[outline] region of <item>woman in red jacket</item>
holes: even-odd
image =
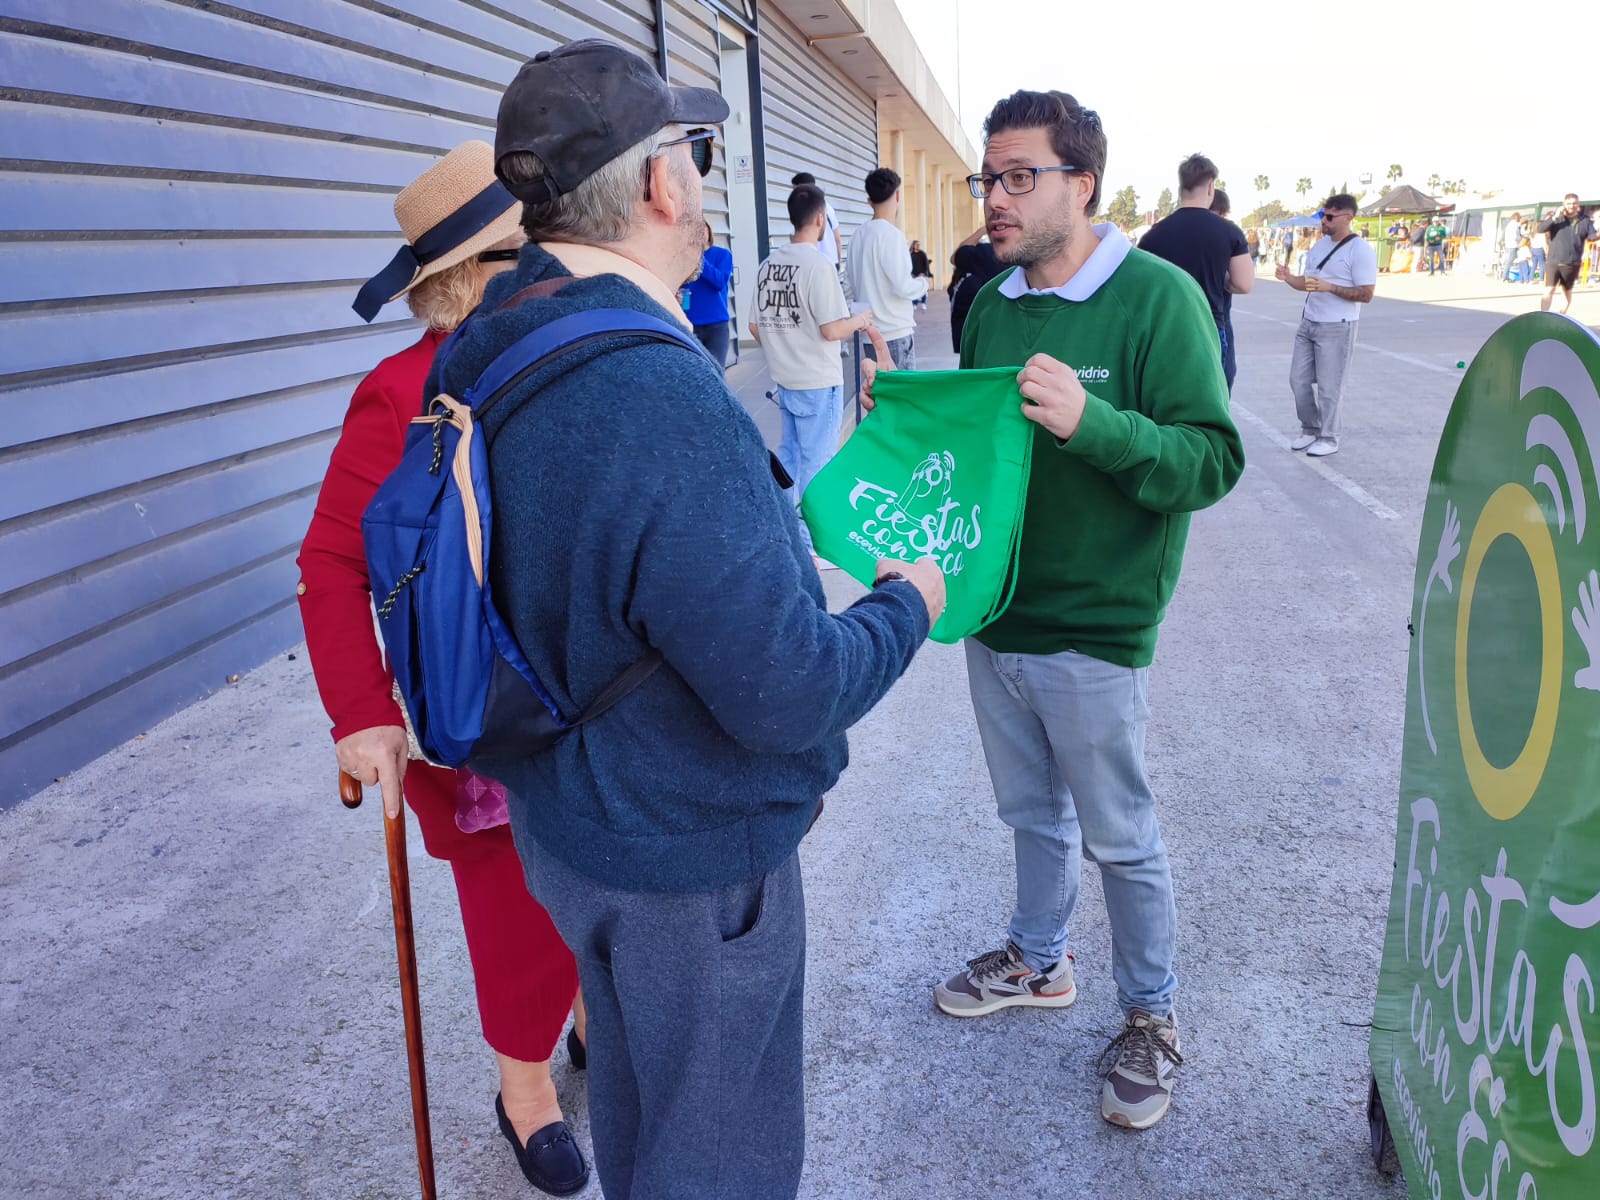
[[[416,344],[382,361],[356,388],[301,551],[299,601],[316,683],[330,718],[339,766],[367,786],[381,786],[386,813],[398,813],[401,789],[417,816],[429,855],[450,862],[456,881],[484,1036],[499,1064],[498,1122],[528,1180],[543,1191],[565,1196],[585,1186],[590,1169],[564,1123],[549,1064],[569,1009],[577,1014],[568,1045],[575,1066],[583,1066],[582,1014],[575,963],[543,908],[530,896],[506,820],[502,794],[478,777],[408,759],[408,736],[375,633],[360,521],[377,487],[400,460],[408,423],[421,412],[423,386],[439,343],[477,306],[489,277],[512,266],[521,243],[520,205],[494,178],[492,147],[480,141],[458,147],[398,195],[394,211],[408,242],[388,268],[363,287],[354,307],[369,322],[383,304],[402,295],[428,328]]]

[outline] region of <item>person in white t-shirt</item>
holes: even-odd
[[[902,202],[900,176],[890,168],[880,167],[866,177],[866,193],[875,215],[853,233],[845,273],[854,300],[871,308],[897,368],[915,370],[914,325],[913,303],[926,295],[927,281],[912,275],[908,242],[897,224]]]
[[[1520,212],[1514,212],[1503,226],[1501,240],[1501,279],[1510,282],[1516,269],[1516,261],[1518,252],[1526,235],[1526,227],[1523,222]]]
[[[797,504],[806,486],[837,449],[843,412],[843,380],[841,358],[836,343],[869,326],[874,318],[870,309],[851,314],[835,272],[816,248],[826,229],[825,196],[815,185],[800,185],[789,195],[788,210],[795,232],[789,245],[776,248],[758,268],[751,333],[762,344],[782,414],[781,441],[776,455],[793,481],[792,496]]]
[[[1365,238],[1353,234],[1350,227],[1358,205],[1350,194],[1336,194],[1323,203],[1321,215],[1322,236],[1307,252],[1304,275],[1291,274],[1286,266],[1278,266],[1275,277],[1297,290],[1308,293],[1294,343],[1290,381],[1302,430],[1290,443],[1292,449],[1318,458],[1339,451],[1340,406],[1353,354],[1361,306],[1372,301],[1378,276],[1376,252]]]
[[[825,197],[825,223],[823,235],[817,243],[817,248],[836,270],[839,266],[842,256],[842,241],[838,219],[832,205]],[[807,185],[817,186],[814,175],[808,172],[802,172],[795,175],[791,182],[792,188]]]

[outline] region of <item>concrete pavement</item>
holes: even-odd
[[[1088,868],[1073,932],[1081,1000],[1066,1012],[1010,1011],[967,1023],[939,1015],[928,992],[938,979],[1002,938],[1013,886],[1010,844],[997,820],[969,707],[960,648],[931,645],[852,737],[852,764],[803,850],[810,916],[807,1066],[810,1151],[802,1196],[846,1200],[992,1193],[1020,1197],[1392,1197],[1403,1189],[1372,1170],[1365,1145],[1366,1041],[1391,868],[1415,543],[1435,446],[1460,371],[1504,315],[1388,297],[1422,281],[1385,282],[1363,318],[1341,453],[1317,464],[1280,446],[1295,424],[1285,381],[1299,297],[1268,279],[1235,306],[1241,368],[1234,399],[1251,464],[1233,495],[1195,520],[1184,578],[1165,625],[1152,682],[1149,758],[1177,884],[1184,1055],[1172,1114],[1153,1132],[1129,1134],[1100,1121],[1094,1060],[1118,1026],[1098,873]],[[347,813],[335,799],[332,752],[303,649],[276,659],[0,817],[0,1198],[55,1200],[107,1197],[400,1197],[417,1193],[378,803]],[[412,822],[411,862],[441,1197],[532,1196],[494,1126],[494,1064],[478,1033],[449,870],[424,856]],[[729,375],[767,433],[776,429],[757,355]],[[939,297],[919,332],[921,366],[952,365]],[[556,1080],[579,1138],[587,1144],[584,1082],[557,1051]],[[830,571],[830,601],[848,604],[858,585]]]

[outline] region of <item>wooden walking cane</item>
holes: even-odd
[[[398,814],[384,820],[401,991],[420,1184],[423,1200],[437,1200],[424,1055],[414,933],[410,896],[404,810],[403,803]],[[346,807],[354,809],[362,803],[362,784],[347,772],[339,771],[340,798]]]

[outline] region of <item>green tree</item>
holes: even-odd
[[[1431,192],[1437,192],[1441,187],[1441,177],[1436,173],[1432,173],[1428,180],[1428,186]]]
[[[1138,199],[1135,189],[1130,185],[1118,191],[1111,200],[1106,213],[1108,219],[1118,227],[1126,229],[1136,224],[1139,218]]]
[[[1226,191],[1227,187],[1226,182],[1219,178],[1215,183],[1215,188],[1218,190]]]
[[[1391,163],[1388,168],[1387,177],[1391,185],[1397,182],[1403,175],[1403,168],[1401,164],[1397,163]]]
[[[1245,217],[1242,223],[1245,228],[1265,226],[1286,218],[1292,215],[1278,200],[1272,200],[1262,205]]]
[[[1158,198],[1156,210],[1156,220],[1162,219],[1174,211],[1175,205],[1170,188],[1164,188]]]
[[[1304,198],[1307,193],[1311,192],[1313,187],[1311,179],[1306,177],[1302,177],[1297,180],[1296,189],[1297,193],[1302,197],[1302,205],[1304,202]]]
[[[1254,177],[1253,184],[1258,197],[1263,197],[1270,187],[1270,181],[1268,176],[1264,174],[1259,174]]]

